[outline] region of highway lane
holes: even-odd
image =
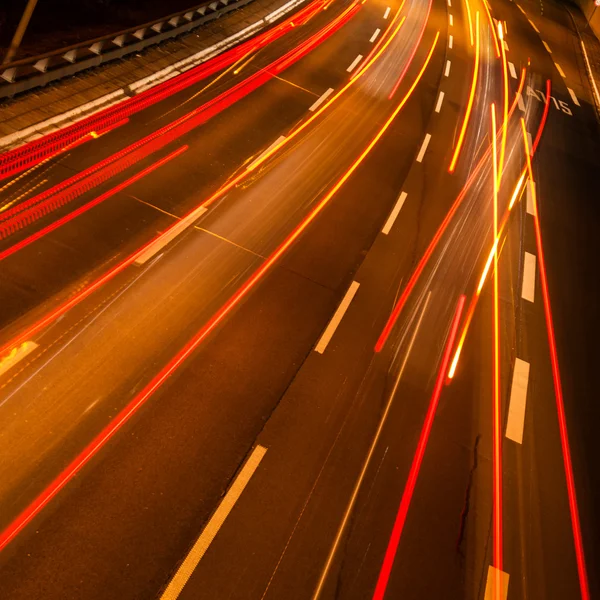
[[[66,328],[68,331],[68,325],[65,323],[61,323],[60,327],[62,328]],[[161,263],[164,264],[166,264],[161,262],[165,259],[163,258],[158,264],[157,262],[157,266],[161,265]],[[185,298],[183,298],[179,300],[182,301],[186,302]],[[179,246],[175,249],[181,251],[181,247],[180,249]],[[69,382],[64,382],[65,385],[69,385]],[[125,321],[121,321],[121,323],[126,322],[128,321],[126,319]],[[338,126],[338,123],[334,123],[334,125]],[[163,286],[164,286],[164,283],[159,284]],[[73,382],[73,380],[71,380],[71,385]],[[188,265],[189,267],[189,263],[185,263]],[[346,112],[349,112],[347,109]],[[396,176],[394,173],[394,177]],[[132,321],[131,324],[133,323]],[[352,106],[351,104],[350,106]],[[165,258],[167,258],[166,256]],[[95,360],[97,360],[96,358]],[[395,74],[395,71],[394,72]],[[239,265],[238,266],[239,268]]]

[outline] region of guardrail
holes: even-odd
[[[230,11],[249,3],[252,0],[211,0],[186,10],[172,14],[155,21],[63,48],[41,55],[12,62],[2,66],[0,73],[0,98],[6,98],[98,65],[114,60],[189,31]]]

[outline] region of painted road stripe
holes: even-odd
[[[516,357],[513,373],[506,432],[506,437],[522,445],[523,435],[527,392],[530,367],[529,363]]]
[[[444,97],[444,92],[442,91],[440,91],[436,105],[435,110],[436,113],[439,113],[441,109],[442,104]]]
[[[346,312],[358,289],[360,284],[354,280],[350,286],[341,302],[318,342],[315,348],[316,351],[322,354],[326,348]]]
[[[566,76],[564,72],[558,63],[554,62],[555,66],[559,73],[563,78],[566,78]]]
[[[246,462],[199,537],[161,596],[161,600],[176,600],[217,534],[261,462],[267,450],[264,446],[257,445]]]
[[[390,7],[387,7],[383,17],[385,19],[387,19],[390,13],[391,9]]]
[[[532,137],[530,132],[527,132],[528,147],[529,149],[530,156],[533,156],[533,144]]]
[[[264,156],[268,154],[272,149],[279,145],[285,140],[285,136],[282,135],[276,140],[267,148],[253,161],[248,165],[247,170],[252,170],[255,164],[262,160]]]
[[[548,44],[543,40],[542,41],[542,42],[545,48],[548,52],[548,53],[552,54],[552,51]]]
[[[453,47],[453,37],[451,34],[449,37],[449,48],[452,49]]]
[[[448,0],[448,6],[451,7],[452,6],[451,1],[452,0]]]
[[[574,92],[571,88],[567,87],[569,93],[574,103],[578,106],[580,106],[580,104]]]
[[[453,16],[451,13],[449,16],[449,22],[450,26],[453,26]]]
[[[518,78],[514,64],[512,62],[508,61],[508,65],[511,77],[515,79],[517,79]]]
[[[379,35],[381,30],[378,28],[377,28],[371,37],[369,41],[371,43],[372,43],[376,40]]]
[[[209,209],[201,206],[186,217],[182,219],[173,227],[158,238],[152,243],[136,258],[135,263],[137,265],[141,265],[145,263],[185,230],[185,229],[191,225]]]
[[[518,8],[526,17],[527,15],[524,9],[518,4],[517,5]]]
[[[382,229],[382,233],[386,235],[389,233],[403,205],[407,196],[407,193],[403,191],[400,195],[395,205],[384,226]]]
[[[334,90],[333,88],[330,88],[324,92],[313,104],[314,105],[310,106],[309,111],[313,111],[317,109],[331,94]],[[274,145],[276,145],[280,141],[276,141]],[[270,148],[265,152],[267,152],[272,148]],[[280,136],[284,139],[285,139],[284,136]]]
[[[444,72],[445,77],[448,77],[450,72],[451,62],[452,61],[448,60],[446,62],[445,70],[445,74]]]
[[[534,23],[529,19],[528,20],[530,24],[537,33],[540,33],[540,31]]]
[[[352,72],[357,65],[363,57],[363,56],[359,54],[350,65],[347,69],[347,72]]]
[[[517,101],[518,103],[519,109],[523,112],[527,111],[523,100],[522,94],[519,93]]]
[[[417,162],[422,162],[425,153],[432,135],[426,134],[420,150],[416,159]]]
[[[528,181],[527,187],[526,202],[526,209],[527,213],[533,216],[535,212],[533,200],[533,192],[535,189],[535,182]]]
[[[502,40],[505,51],[508,52],[509,50],[508,44],[507,44],[506,40]]]
[[[522,298],[530,302],[534,302],[535,296],[535,284],[536,262],[536,256],[525,251],[524,260],[522,291]]]
[[[489,566],[488,571],[484,600],[507,600],[507,595],[509,580],[509,574],[499,570],[492,566]],[[496,598],[496,577],[500,576],[500,597]]]
[[[26,341],[19,346],[14,348],[6,355],[0,359],[0,376],[4,375],[9,370],[37,348],[38,344],[32,341]]]

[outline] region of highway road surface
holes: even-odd
[[[563,4],[528,0],[309,0],[256,37],[118,107],[92,130],[68,139],[60,134],[0,157],[0,595],[1,599],[391,599],[580,599],[600,597],[598,385],[600,172],[599,132],[593,87],[572,21]]]

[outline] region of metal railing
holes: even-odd
[[[107,62],[141,50],[149,46],[177,36],[189,31],[230,11],[249,3],[252,0],[211,0],[188,9],[142,25],[76,44],[37,56],[11,62],[0,67],[0,98],[10,97],[14,95]]]

